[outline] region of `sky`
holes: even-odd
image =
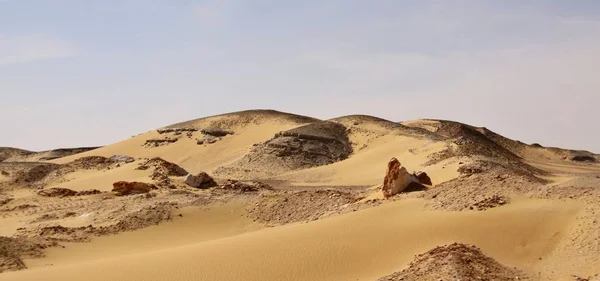
[[[106,145],[152,129],[178,122],[216,114],[248,109],[272,109],[325,119],[352,114],[368,114],[394,121],[428,118],[453,120],[490,129],[505,136],[525,142],[600,152],[600,17],[600,1],[594,0],[405,0],[369,1],[335,0],[284,1],[280,0],[229,0],[207,1],[179,0],[0,0],[0,145],[39,150],[67,147]]]

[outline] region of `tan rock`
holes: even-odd
[[[132,182],[121,181],[113,183],[113,187],[112,191],[115,192],[117,196],[123,196],[127,195],[147,193],[151,190],[157,188],[155,185],[141,182]]]
[[[385,198],[388,198],[401,192],[405,190],[412,183],[419,183],[418,178],[414,175],[407,172],[406,168],[402,166],[400,162],[396,158],[392,158],[388,163],[388,167],[382,188],[382,191]]]

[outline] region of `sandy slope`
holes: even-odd
[[[76,262],[4,274],[0,275],[0,280],[79,280],[84,276],[89,280],[356,280],[372,280],[395,271],[418,253],[440,244],[455,241],[476,244],[493,257],[509,265],[532,265],[550,253],[561,238],[578,208],[572,205],[541,201],[521,202],[505,207],[477,213],[464,213],[423,210],[421,201],[405,201],[384,205],[359,212],[305,224],[288,225],[220,239],[205,241],[201,235],[195,243],[157,250],[151,247],[145,251],[127,255],[117,252],[97,260],[84,258]],[[124,244],[144,243],[147,239],[136,240],[136,235],[131,235]],[[38,261],[37,264],[52,263],[52,257]]]
[[[92,222],[85,212],[111,210],[109,216],[135,212],[137,204],[149,207],[169,201],[203,199],[194,207],[173,210],[174,221],[111,236],[94,237],[90,243],[64,243],[66,248],[49,248],[46,258],[25,260],[29,270],[0,274],[0,280],[337,280],[374,280],[400,270],[416,255],[438,246],[454,242],[472,243],[503,264],[543,273],[551,279],[579,272],[594,274],[593,266],[600,266],[600,256],[595,248],[600,247],[597,230],[600,196],[596,188],[600,182],[600,164],[576,163],[565,160],[563,152],[500,139],[519,162],[497,162],[503,165],[461,176],[458,168],[479,161],[490,155],[452,155],[430,166],[431,156],[455,147],[463,128],[450,124],[448,132],[459,132],[457,137],[433,136],[443,125],[439,120],[419,120],[396,123],[368,116],[347,116],[331,120],[345,126],[353,152],[349,157],[332,164],[288,172],[272,167],[275,177],[263,178],[281,186],[284,192],[263,196],[256,193],[247,197],[228,194],[214,201],[220,194],[211,190],[193,190],[183,184],[176,189],[155,191],[148,197],[134,195],[119,202],[108,194],[71,198],[42,198],[29,188],[1,190],[11,178],[0,175],[0,192],[12,197],[12,202],[0,207],[0,235],[11,236],[21,227],[31,228],[39,224],[59,224],[66,227],[86,226]],[[150,182],[150,170],[135,170],[143,158],[159,157],[177,164],[193,174],[203,170],[210,174],[243,158],[255,145],[271,139],[276,133],[298,127],[316,120],[272,111],[256,111],[221,115],[184,122],[172,126],[201,128],[218,127],[236,132],[208,145],[198,145],[195,139],[203,136],[195,131],[191,138],[184,136],[174,143],[158,147],[144,147],[145,140],[165,137],[154,130],[105,147],[50,161],[63,164],[85,156],[127,155],[136,158],[136,162],[105,169],[77,170],[44,186],[69,188],[76,191],[94,189],[110,191],[114,182],[122,180]],[[337,186],[343,190],[360,190],[357,204],[345,200],[330,217],[307,223],[297,223],[269,228],[251,219],[247,212],[248,208],[262,208],[256,203],[267,196],[287,211],[306,212],[311,219],[323,204],[333,205],[332,195],[305,194],[292,200],[284,196],[300,196],[294,191],[308,185],[305,190],[319,190],[326,186]],[[392,200],[382,200],[378,185],[382,183],[387,162],[395,156],[411,171],[427,171],[435,186],[428,191],[404,194]],[[493,195],[505,195],[512,198],[509,204],[484,211],[447,211],[455,201],[471,204]],[[77,206],[77,216],[32,223],[40,215],[70,211]],[[520,170],[525,164],[541,169],[539,176]],[[269,205],[265,205],[274,217],[285,213]],[[551,183],[532,181],[537,176]],[[481,131],[491,135],[489,131],[473,127],[471,131]],[[533,199],[529,198],[551,198],[555,201]],[[369,190],[356,186],[372,186]]]
[[[109,157],[113,155],[127,155],[136,158],[145,158],[160,157],[168,161],[174,162],[191,172],[206,171],[210,172],[218,167],[229,163],[241,157],[246,154],[253,144],[267,140],[272,137],[275,133],[293,128],[300,125],[296,123],[275,121],[273,122],[264,122],[260,124],[251,124],[243,127],[231,128],[235,131],[234,135],[228,136],[213,144],[204,146],[196,144],[195,138],[202,135],[198,132],[194,133],[194,138],[190,139],[186,138],[182,138],[178,142],[165,146],[153,148],[148,148],[143,146],[146,140],[161,137],[161,135],[154,131],[148,132],[117,143],[84,153],[62,158],[52,161],[55,163],[67,163],[81,157],[88,156],[100,156]]]
[[[447,143],[396,135],[385,135],[369,141],[366,136],[357,136],[352,139],[356,146],[364,148],[355,152],[353,156],[346,160],[325,166],[288,173],[276,178],[286,180],[303,185],[371,185],[380,184],[385,173],[385,166],[380,163],[387,163],[392,156],[401,159],[402,164],[410,171],[422,170],[428,172],[435,183],[439,183],[458,177],[456,170],[459,162],[455,159],[439,163],[435,165],[425,167],[428,155],[440,151],[446,147]]]

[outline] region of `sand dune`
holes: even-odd
[[[0,280],[72,280],[78,276],[86,276],[87,280],[248,280],[373,280],[378,277],[397,270],[418,253],[440,244],[456,241],[476,244],[493,257],[509,265],[534,264],[551,252],[561,238],[577,210],[576,206],[540,201],[518,203],[514,205],[478,213],[457,213],[423,210],[420,200],[393,203],[359,212],[307,224],[292,225],[258,231],[240,235],[159,250],[126,255],[116,252],[114,256],[75,262],[71,264],[51,266],[0,275]],[[126,244],[145,243],[132,236]],[[51,257],[37,263],[52,263]],[[526,212],[528,217],[519,215]]]
[[[596,232],[600,209],[600,165],[589,152],[568,150],[526,144],[503,137],[487,129],[445,120],[415,120],[398,123],[370,116],[352,115],[323,121],[308,117],[273,111],[246,111],[190,120],[148,132],[96,149],[42,162],[0,162],[0,237],[0,275],[0,280],[374,280],[405,269],[415,255],[455,242],[476,245],[485,254],[501,264],[526,273],[533,280],[560,280],[574,275],[591,276],[600,272],[600,241]],[[425,171],[433,182],[432,186],[384,199],[380,190],[389,160],[395,156],[409,172]],[[191,188],[184,181],[185,171],[176,175],[156,174],[153,169],[138,170],[140,164],[152,157],[159,157],[194,174],[204,171],[215,178],[217,186],[204,189]],[[120,196],[111,192],[113,183],[118,181],[137,181],[155,184],[157,188],[143,194]],[[40,190],[58,187],[74,190],[64,197],[43,195]],[[3,154],[11,157],[29,152],[5,148]],[[133,160],[120,162],[107,159],[114,155],[131,156]],[[237,182],[228,180],[255,180],[272,184]],[[86,195],[76,191],[100,190]]]

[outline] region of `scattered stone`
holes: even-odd
[[[82,196],[98,194],[101,194],[102,192],[98,190],[94,189],[90,190],[76,191],[69,189],[56,187],[58,188],[55,188],[45,189],[38,192],[38,195],[48,197],[61,197]]]
[[[147,193],[154,189],[158,189],[154,184],[150,184],[141,182],[132,182],[120,181],[114,183],[112,191],[115,192],[117,196],[123,196],[137,194]]]
[[[233,131],[229,131],[224,129],[218,128],[209,128],[201,130],[201,133],[205,135],[209,135],[215,137],[223,137],[229,135],[233,135],[234,133]]]
[[[174,132],[172,133],[190,132],[194,132],[199,130],[195,128],[191,128],[185,127],[183,128],[167,128],[159,129],[156,131],[160,134],[169,133]]]
[[[472,205],[474,206],[469,209],[474,209],[479,211],[483,211],[492,208],[498,207],[509,203],[510,199],[507,197],[495,195],[494,196],[488,197]]]
[[[146,170],[150,168],[154,168],[154,171],[158,172],[167,176],[185,176],[189,173],[186,170],[176,164],[170,162],[158,157],[154,157],[140,164],[135,170]]]
[[[168,138],[158,139],[150,139],[145,141],[144,146],[151,147],[156,147],[169,144],[172,143],[174,143],[178,141],[178,138],[170,138],[166,137]]]
[[[3,176],[10,176],[10,173],[7,172],[3,170],[0,170],[0,174]]]
[[[406,281],[429,280],[495,280],[499,281],[520,280],[527,279],[526,275],[519,270],[502,265],[495,260],[487,256],[478,248],[474,246],[456,243],[453,244],[435,248],[423,254],[418,255],[410,264],[408,268],[385,277],[378,279],[378,281],[386,281],[390,280],[395,281],[402,280]]]
[[[50,242],[40,241],[23,237],[8,237],[0,236],[0,273],[11,271],[26,269],[27,268],[22,259],[25,258],[40,258],[44,256],[44,249],[56,245],[56,243]]]
[[[214,179],[204,172],[201,172],[196,175],[189,174],[186,176],[185,183],[190,186],[196,188],[208,188],[217,186],[217,184]]]
[[[274,189],[269,185],[261,182],[244,182],[230,179],[224,184],[220,186],[221,189],[230,190],[234,190],[242,192],[253,192],[266,189],[266,190],[270,190]]]
[[[114,162],[121,163],[130,163],[135,161],[136,160],[132,157],[124,155],[114,155],[109,158],[109,159]]]
[[[212,144],[221,139],[216,137],[215,137],[211,135],[205,135],[203,138],[199,139],[197,139],[197,143],[198,145],[207,144]]]

